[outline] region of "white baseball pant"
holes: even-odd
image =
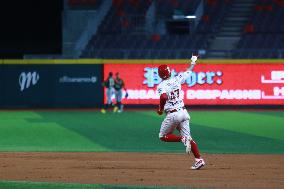
[[[167,114],[161,125],[160,131],[159,134],[159,138],[161,138],[166,135],[168,134],[172,134],[176,128],[180,133],[180,134],[182,137],[191,138],[189,123],[190,117],[186,109],[182,109],[182,107],[179,111],[171,113],[167,113]]]

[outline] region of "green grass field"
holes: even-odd
[[[163,116],[159,116],[152,111],[134,111],[117,114],[112,113],[102,114],[97,111],[0,111],[0,151],[4,152],[9,151],[48,151],[67,152],[71,151],[90,152],[126,151],[133,152],[183,152],[184,148],[182,144],[172,143],[164,143],[159,140],[158,135]],[[284,154],[284,111],[190,111],[191,119],[191,129],[192,135],[198,143],[200,148],[201,152],[212,153],[249,153],[280,154]],[[31,188],[32,183],[22,183],[1,181],[0,188]],[[95,186],[82,186],[82,188],[110,188],[114,186]],[[72,188],[72,185],[60,186],[56,188]],[[35,188],[47,188],[49,186],[42,185],[39,187],[36,184]]]
[[[0,188],[3,189],[185,189],[185,188],[175,187],[165,187],[137,186],[127,186],[121,185],[123,186],[109,185],[105,185],[85,184],[71,184],[53,183],[33,182],[23,182],[5,181],[0,181]],[[186,188],[187,189],[198,189],[196,188]],[[199,189],[201,189],[201,188],[197,188]]]
[[[142,152],[184,152],[183,145],[174,143],[164,143],[159,140],[158,135],[163,116],[158,116],[152,111],[134,111],[117,114],[110,113],[104,114],[94,111],[0,111],[0,151],[91,151],[119,151]],[[260,111],[253,112],[247,111],[190,111],[191,119],[191,131],[193,136],[198,143],[202,152],[213,153],[284,153],[284,112]]]

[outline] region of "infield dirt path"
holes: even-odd
[[[55,182],[73,183],[102,184],[135,185],[166,186],[195,187],[220,188],[240,188],[244,189],[257,188],[270,188],[268,189],[284,188],[284,155],[226,155],[220,154],[216,155],[206,154],[203,156],[207,164],[201,171],[189,170],[194,159],[184,154],[139,153],[0,153],[0,180]]]

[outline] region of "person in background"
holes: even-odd
[[[124,82],[120,77],[119,73],[117,71],[114,84],[115,94],[116,102],[116,106],[115,106],[113,111],[116,112],[121,113],[123,110],[123,106],[121,100],[122,102],[122,90],[123,88],[126,92],[126,90]]]
[[[114,93],[114,89],[115,81],[113,77],[113,73],[111,72],[109,72],[108,78],[101,84],[105,87],[106,87],[107,102],[104,107],[104,108],[101,109],[102,114],[103,113],[107,113],[106,112],[108,109],[109,108],[113,106],[112,101],[112,99],[111,98]]]

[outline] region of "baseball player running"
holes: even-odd
[[[195,162],[191,168],[195,170],[199,169],[205,165],[205,161],[200,156],[197,144],[194,141],[191,136],[189,124],[190,117],[187,111],[184,106],[182,90],[181,89],[181,84],[183,84],[190,75],[196,63],[198,57],[193,55],[192,54],[191,61],[191,66],[184,72],[180,73],[176,76],[171,78],[171,73],[170,68],[166,65],[160,65],[158,69],[158,73],[162,81],[158,86],[157,89],[160,96],[160,103],[157,112],[161,116],[165,111],[166,116],[164,120],[161,125],[159,136],[160,140],[166,142],[182,142],[186,148],[186,153],[189,154],[192,152],[195,158]],[[179,130],[180,136],[173,134],[175,129]]]

